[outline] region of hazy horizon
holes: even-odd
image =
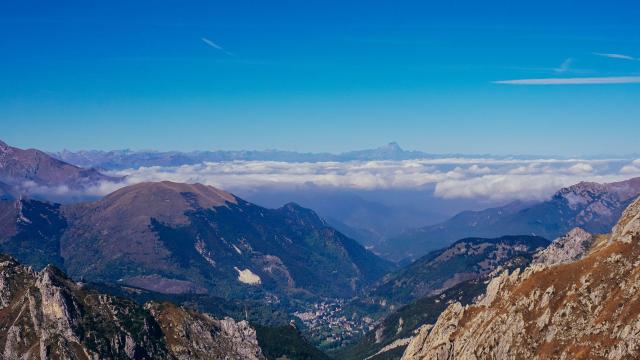
[[[0,78],[0,116],[4,141],[17,146],[49,150],[72,149],[110,149],[205,150],[278,149],[305,152],[339,152],[371,148],[396,140],[402,147],[434,153],[494,154],[531,154],[567,156],[635,153],[639,123],[640,55],[638,47],[640,8],[635,2],[618,0],[604,6],[594,3],[543,0],[532,3],[502,1],[410,2],[305,2],[275,1],[267,3],[194,1],[177,8],[164,3],[114,1],[106,4],[74,1],[46,4],[28,1],[0,3],[0,29],[11,35],[0,38]]]

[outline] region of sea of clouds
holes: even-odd
[[[286,187],[312,185],[318,187],[365,190],[434,188],[434,196],[450,199],[458,198],[500,200],[540,200],[548,197],[559,189],[582,181],[609,182],[619,181],[640,175],[640,160],[602,159],[593,160],[579,159],[551,159],[523,160],[450,158],[446,159],[423,159],[396,161],[364,161],[295,163],[272,161],[251,161],[207,162],[199,164],[170,167],[152,166],[108,172],[114,176],[124,176],[125,180],[120,183],[105,182],[85,189],[87,194],[97,196],[104,195],[121,187],[136,183],[150,181],[168,181],[206,184],[231,191],[252,188]]]

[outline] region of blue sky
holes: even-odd
[[[563,155],[636,153],[640,121],[640,5],[634,1],[274,1],[239,1],[161,1],[57,2],[7,1],[0,3],[0,138],[14,145],[55,150],[66,148],[191,150],[198,149],[279,149],[334,152],[373,147],[395,140],[406,148],[433,152],[558,154]],[[530,85],[522,80],[560,78],[560,82],[597,82],[593,84]]]

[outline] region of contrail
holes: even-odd
[[[234,54],[226,50],[222,47],[218,45],[212,41],[204,37],[202,37],[201,40],[206,44],[220,51],[229,56],[234,56]]]

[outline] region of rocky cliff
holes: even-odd
[[[8,256],[0,255],[0,359],[222,359],[263,359],[255,332],[246,322],[236,322],[231,319],[217,320],[207,315],[195,313],[170,304],[148,303],[145,308],[131,301],[99,293],[71,280],[54,267],[48,266],[39,273],[23,266]]]
[[[532,265],[523,271],[516,270],[510,274],[505,272],[491,281],[484,296],[470,307],[455,302],[443,312],[431,330],[423,329],[410,343],[403,356],[404,360],[423,359],[629,359],[640,357],[640,247],[640,200],[636,200],[625,211],[610,236],[597,238],[586,255],[575,261],[568,260],[573,256],[561,256],[555,261],[547,261]]]

